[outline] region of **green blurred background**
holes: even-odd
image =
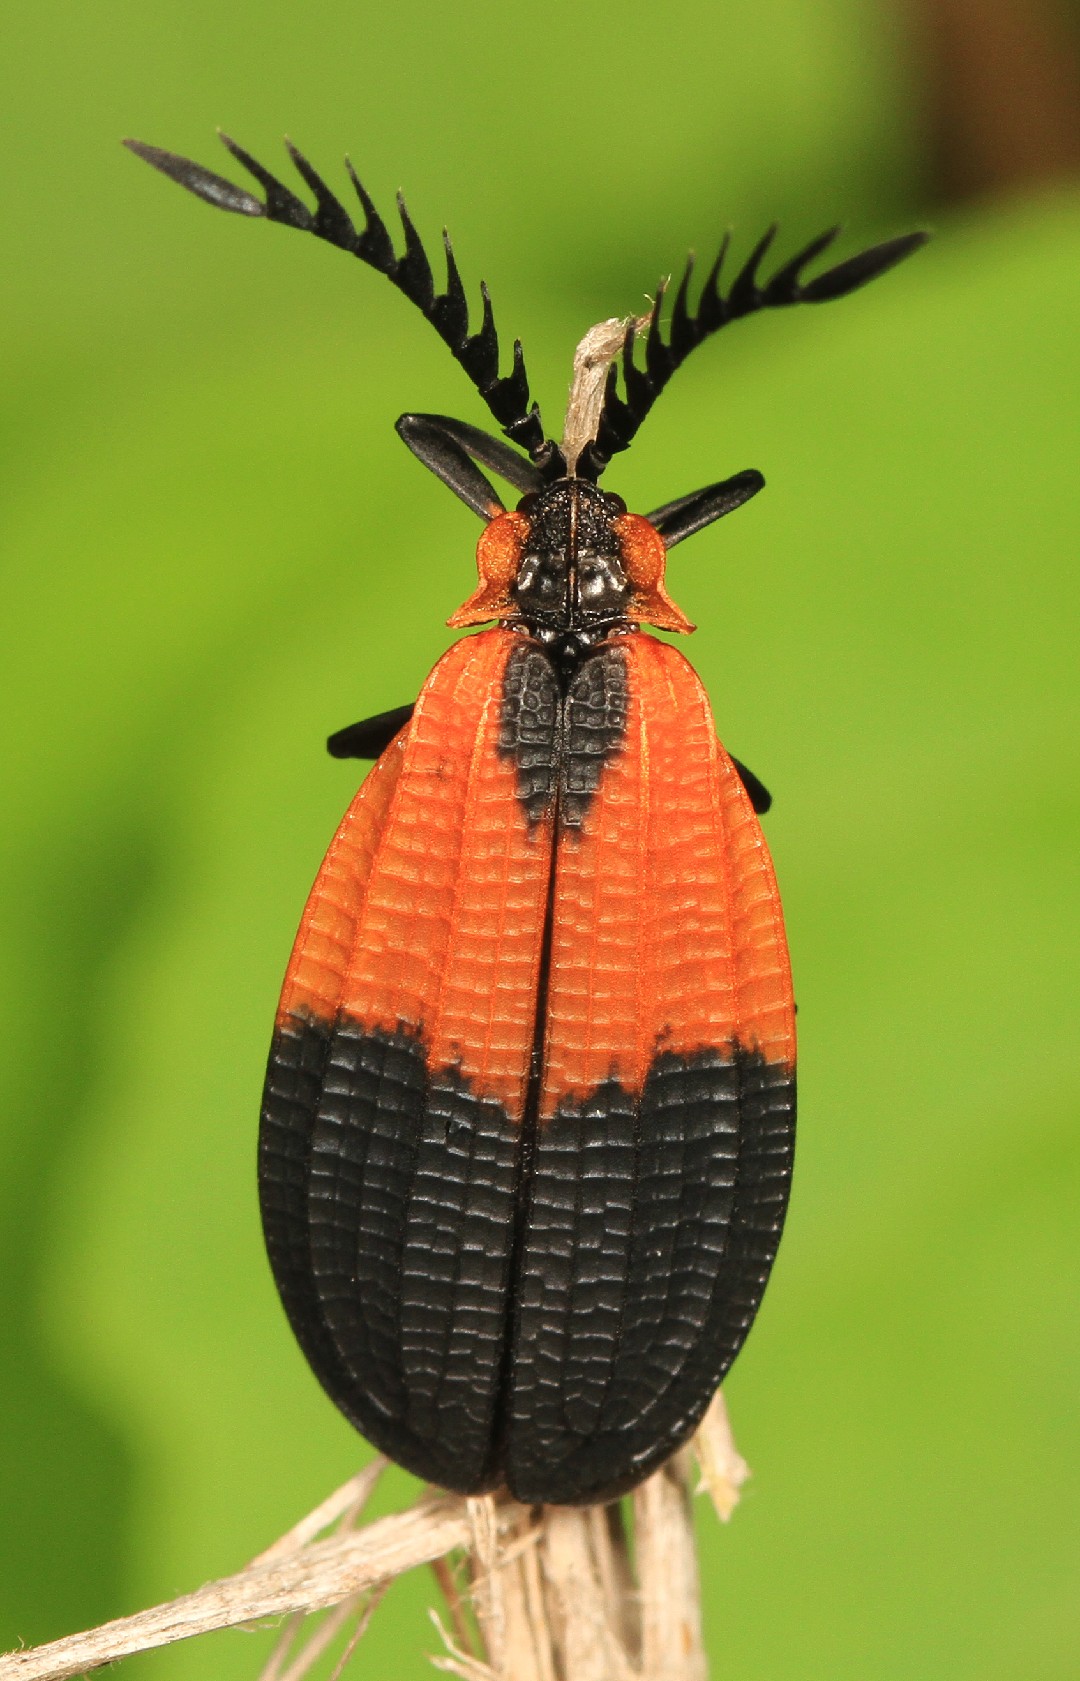
[[[686,367],[607,482],[640,510],[749,465],[767,474],[768,493],[672,557],[671,592],[701,628],[689,649],[712,694],[722,736],[775,790],[768,831],[786,896],[801,1011],[803,1121],[790,1227],[759,1324],[727,1387],[738,1437],[756,1475],[728,1528],[700,1509],[701,1553],[713,1674],[731,1681],[1072,1681],[1078,1671],[1077,1190],[1076,460],[1080,403],[1080,84],[1073,10],[992,0],[731,0],[726,4],[376,5],[69,3],[11,10],[4,39],[3,518],[2,945],[7,997],[0,1076],[0,1646],[43,1640],[175,1594],[238,1566],[355,1469],[367,1452],[317,1389],[287,1331],[260,1248],[252,1158],[263,1060],[280,977],[310,880],[359,772],[324,756],[327,731],[410,698],[450,636],[441,622],[472,588],[476,520],[404,452],[391,427],[404,408],[486,415],[434,334],[382,280],[308,238],[211,213],[119,149],[128,132],[238,175],[212,137],[218,121],[273,166],[285,127],[338,186],[346,147],[381,205],[402,185],[426,235],[449,221],[468,285],[487,277],[504,335],[524,335],[534,387],[557,426],[574,342],[595,318],[638,308],[661,274],[734,222],[743,248],[776,216],[787,244],[839,218],[860,242],[930,219],[937,240],[898,272],[844,303],[739,324]],[[355,1674],[421,1677],[436,1640],[425,1616],[429,1578],[394,1589],[353,1664]],[[236,1632],[132,1661],[132,1676],[254,1678],[271,1635]],[[409,1478],[393,1473],[379,1509],[410,1498]]]

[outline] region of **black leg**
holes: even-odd
[[[443,416],[426,414],[405,414],[396,422],[396,430],[412,452],[476,513],[487,521],[505,509],[491,483],[475,464],[479,461],[520,490],[532,493],[542,488],[542,477],[529,462],[507,444],[466,423]]]
[[[769,791],[753,773],[733,755],[728,754],[751,801],[755,813],[760,815],[766,813],[772,805],[772,797]]]
[[[413,716],[414,704],[408,704],[365,719],[332,734],[327,741],[328,752],[336,758],[376,759],[384,752],[394,738]]]
[[[665,504],[648,515],[649,521],[664,538],[668,549],[742,505],[764,487],[764,477],[755,470],[746,470],[730,478]]]
[[[423,414],[402,417],[398,424],[424,423],[456,441],[473,459],[480,462],[523,493],[536,493],[542,490],[546,481],[543,474],[529,461],[507,443],[470,424],[447,416]]]

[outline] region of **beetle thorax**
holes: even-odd
[[[622,499],[581,478],[561,478],[541,491],[525,495],[515,511],[498,513],[487,525],[477,549],[479,588],[447,622],[456,628],[496,620],[526,630],[540,641],[568,639],[587,645],[640,619],[664,629],[684,631],[694,628],[667,595],[664,586],[665,543],[645,518],[628,513]]]
[[[528,514],[529,526],[510,593],[526,626],[536,631],[574,632],[625,621],[632,590],[615,521],[627,511],[621,499],[579,479],[563,479],[533,498],[527,498],[520,511]]]

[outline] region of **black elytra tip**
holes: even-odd
[[[750,1329],[780,1240],[794,1147],[795,1089],[792,1070],[745,1049],[704,1049],[687,1056],[657,1051],[637,1091],[607,1079],[577,1102],[568,1098],[538,1132],[525,1196],[518,1124],[455,1069],[431,1066],[422,1033],[376,1030],[340,1011],[332,1020],[295,1014],[279,1027],[271,1050],[259,1145],[260,1201],[271,1267],[294,1332],[322,1385],[339,1408],[376,1446],[418,1476],[467,1495],[506,1485],[523,1504],[609,1501],[636,1484],[680,1446],[697,1424]]]

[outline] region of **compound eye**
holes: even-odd
[[[526,555],[518,572],[517,587],[538,597],[545,603],[559,598],[563,592],[564,582],[562,571],[550,557],[535,555]]]
[[[584,555],[579,557],[578,568],[578,592],[582,603],[588,606],[615,611],[624,603],[630,593],[629,583],[621,566],[610,556]]]

